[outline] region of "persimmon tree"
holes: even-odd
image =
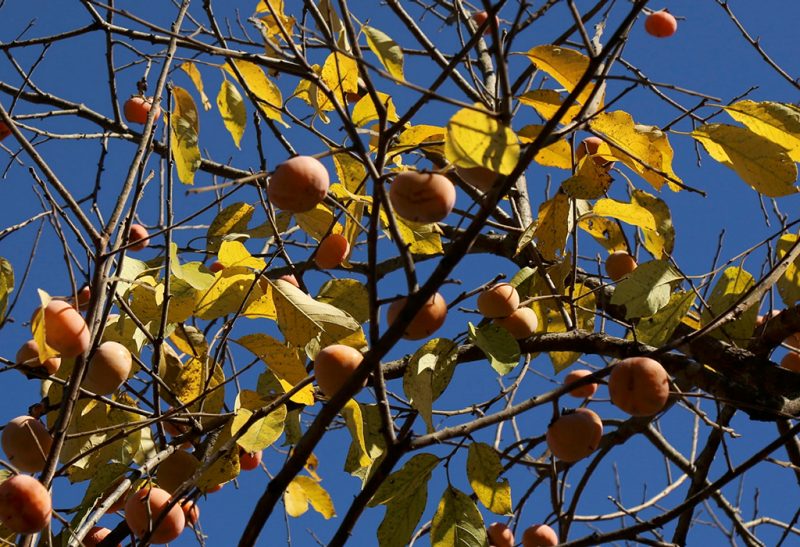
[[[643,0],[522,2],[280,0],[125,4],[85,1],[44,13],[1,3],[0,128],[3,193],[16,207],[0,231],[0,319],[4,391],[30,397],[2,417],[4,423],[27,413],[48,429],[41,442],[26,428],[4,438],[3,479],[32,468],[53,497],[53,516],[37,539],[42,545],[78,545],[87,534],[103,538],[99,545],[144,544],[179,533],[175,506],[195,510],[178,542],[251,545],[295,541],[342,545],[355,533],[357,543],[488,546],[487,526],[497,520],[522,539],[524,530],[545,523],[567,545],[600,545],[626,540],[655,545],[729,541],[749,545],[777,544],[800,534],[796,504],[759,504],[759,491],[775,479],[792,492],[800,480],[800,374],[778,364],[800,330],[799,220],[789,210],[800,160],[800,108],[784,99],[800,87],[724,0],[717,0],[708,40],[723,26],[738,33],[737,47],[767,76],[762,90],[745,69],[738,88],[719,98],[680,77],[693,58],[676,59],[666,83],[647,77],[649,66],[629,60],[631,49],[682,40],[647,35],[643,20],[663,7]],[[752,238],[694,252],[697,231],[722,232],[730,226],[672,222],[687,204],[725,207],[726,192],[748,203]],[[235,500],[243,524],[220,537],[202,531],[222,504],[211,492],[238,488],[245,480],[259,495]],[[610,402],[606,383],[618,360],[647,356],[647,373],[619,387],[626,408],[649,409],[632,417]],[[37,536],[2,514],[4,540],[32,546]],[[303,532],[310,507],[328,522],[311,533]],[[324,349],[324,391],[315,384],[314,359]],[[626,263],[610,273],[602,267],[609,255]],[[575,363],[587,371],[565,378]],[[727,191],[708,182],[723,177]]]

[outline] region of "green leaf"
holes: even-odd
[[[448,161],[462,167],[484,167],[502,175],[508,175],[516,167],[520,152],[520,145],[517,137],[510,127],[501,124],[497,116],[477,105],[473,108],[465,108],[458,111],[448,122],[445,143],[445,154]]]
[[[216,101],[225,126],[233,139],[237,148],[240,148],[240,144],[246,125],[246,108],[242,97],[238,89],[229,80],[225,79],[222,83]]]
[[[396,499],[401,500],[410,496],[416,491],[425,488],[433,470],[440,462],[439,458],[431,454],[421,453],[414,456],[399,470],[392,473],[380,486],[368,503],[369,507],[386,504]]]
[[[746,128],[721,124],[708,124],[695,129],[691,135],[702,144],[712,158],[735,171],[748,184],[759,193],[769,197],[779,197],[796,193],[797,189],[794,185],[798,175],[797,168],[784,147],[761,136]]]
[[[611,303],[615,305],[624,305],[626,309],[626,319],[651,316],[669,303],[671,292],[671,283],[683,278],[666,260],[654,260],[640,265],[627,277],[617,284]]]
[[[368,45],[370,49],[379,59],[384,68],[397,80],[404,80],[403,65],[403,55],[402,48],[395,43],[389,36],[376,28],[364,25],[362,28],[366,36]]]
[[[723,271],[707,301],[708,307],[704,309],[701,315],[701,325],[705,325],[711,322],[719,315],[725,312],[737,302],[741,296],[748,292],[755,285],[755,281],[751,274],[739,267],[730,267]],[[755,327],[758,311],[758,306],[751,306],[739,317],[733,321],[711,332],[711,336],[725,340],[729,340],[740,346],[745,346],[749,341]]]
[[[171,150],[175,163],[179,180],[184,184],[194,184],[194,175],[201,162],[201,157],[198,144],[199,132],[199,121],[197,109],[191,96],[185,89],[175,86],[172,91],[174,103],[174,109],[172,113],[170,122],[171,130]]]
[[[506,478],[499,482],[497,480],[503,470],[499,455],[496,450],[486,443],[474,442],[469,447],[467,461],[467,474],[469,482],[479,501],[489,510],[496,514],[507,515],[512,514],[512,505],[510,485]]]
[[[695,300],[695,293],[691,291],[681,291],[671,295],[669,303],[652,316],[641,320],[636,327],[637,338],[640,342],[654,346],[659,347],[667,342],[691,308]]]
[[[477,329],[469,322],[468,325],[471,341],[483,351],[493,368],[501,375],[507,374],[518,365],[520,356],[519,344],[507,330],[493,323],[489,323]]]
[[[442,497],[432,521],[431,530],[431,547],[488,547],[488,540],[483,519],[475,503],[466,495],[452,486],[448,486]]]
[[[413,491],[409,496],[391,501],[387,504],[385,516],[378,528],[377,537],[379,547],[404,547],[408,545],[416,527],[420,520],[427,504],[428,490],[426,486]]]
[[[403,376],[403,386],[404,392],[414,408],[421,414],[429,432],[433,431],[432,416],[432,404],[441,394],[449,383],[456,365],[457,345],[450,340],[442,338],[437,338],[428,341],[416,351],[409,361]]]

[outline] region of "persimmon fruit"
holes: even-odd
[[[199,465],[198,459],[190,453],[183,450],[176,450],[163,461],[159,465],[156,474],[156,482],[160,488],[170,493],[175,493],[182,484],[191,478]]]
[[[488,13],[485,11],[480,11],[473,13],[472,18],[476,25],[479,27],[484,24],[488,17]],[[484,35],[491,35],[491,24],[484,30]],[[500,22],[499,17],[495,15],[495,21],[499,29]]]
[[[522,543],[523,547],[546,547],[558,545],[559,541],[557,534],[551,527],[545,524],[537,524],[526,529],[523,534]]]
[[[32,473],[37,473],[42,471],[53,440],[46,427],[38,420],[30,416],[19,416],[9,421],[3,429],[0,441],[4,452],[9,462],[21,471]]]
[[[344,385],[363,360],[363,354],[355,348],[340,344],[333,344],[321,349],[317,354],[314,360],[314,372],[317,384],[324,395],[332,398]]]
[[[71,358],[76,357],[89,349],[91,341],[90,333],[85,321],[78,311],[66,301],[54,299],[45,307],[44,318],[47,345],[60,353],[61,357]],[[42,310],[38,308],[31,317],[32,323]]]
[[[240,465],[240,469],[244,471],[250,471],[256,469],[261,463],[263,454],[262,451],[248,452],[244,450],[240,450],[239,459]]]
[[[598,384],[594,383],[588,383],[572,389],[568,392],[571,396],[579,398],[588,398],[593,396],[597,390]],[[577,369],[570,372],[564,379],[564,384],[568,385],[592,374],[591,371],[583,369]]]
[[[413,222],[424,223],[432,223],[441,221],[452,211],[456,200],[456,192],[453,184],[446,176],[435,173],[425,173],[413,171],[403,171],[397,175],[390,186],[389,199],[395,212],[402,218]]]
[[[429,337],[443,325],[446,319],[447,311],[447,305],[441,294],[437,292],[427,300],[407,326],[404,332],[403,338],[410,340],[417,340]],[[390,325],[394,323],[407,301],[407,297],[403,297],[391,303],[387,311],[387,320]]]
[[[185,500],[180,503],[180,505],[184,513],[186,524],[191,527],[195,526],[199,520],[200,513],[199,506],[197,502],[192,500]]]
[[[793,351],[786,354],[782,359],[779,366],[794,372],[800,373],[800,353],[799,353]]]
[[[267,191],[271,203],[280,209],[295,213],[305,212],[313,209],[326,197],[329,185],[329,174],[324,165],[318,159],[308,156],[296,156],[289,159],[278,166],[270,178]]]
[[[82,385],[86,389],[98,395],[109,395],[113,393],[128,379],[132,366],[132,357],[130,351],[120,343],[113,341],[106,341],[99,346],[91,358]]]
[[[665,405],[669,396],[669,376],[667,372],[659,362],[647,357],[631,357],[616,363],[609,376],[608,383],[609,392],[612,403],[625,412],[633,416],[651,416],[659,412]]]
[[[172,541],[178,537],[185,527],[185,515],[180,505],[175,504],[167,511],[166,509],[170,501],[170,494],[165,490],[154,487],[145,487],[132,494],[128,499],[125,508],[125,519],[130,529],[136,537],[141,538],[150,530],[157,520],[161,519],[161,523],[152,531],[150,542],[154,544],[163,544]],[[161,515],[166,511],[165,515],[162,520]]]
[[[593,411],[587,408],[579,408],[572,412],[565,413],[554,421],[548,428],[546,435],[546,442],[553,455],[560,460],[570,463],[576,462],[588,456],[597,449],[602,438],[603,426],[600,417]]]
[[[616,251],[608,256],[605,262],[605,269],[607,274],[615,283],[635,270],[637,266],[636,260],[626,251]]]
[[[535,333],[538,327],[538,317],[532,308],[524,306],[519,308],[508,317],[498,318],[494,319],[494,322],[508,331],[515,339],[520,340],[527,338]]]
[[[513,547],[515,543],[514,535],[511,529],[507,525],[496,522],[490,525],[487,529],[487,533],[491,547]]]
[[[350,245],[347,239],[344,235],[336,233],[331,233],[326,236],[320,241],[314,260],[317,266],[321,269],[332,269],[340,266],[350,252]]]
[[[149,233],[145,227],[139,224],[132,224],[130,228],[129,236],[128,240],[130,244],[129,250],[135,252],[145,249],[149,244]]]
[[[600,146],[604,141],[598,137],[592,136],[584,139],[580,142],[576,149],[576,160],[579,161],[587,155],[594,156],[598,153]],[[599,156],[593,158],[593,160],[598,167],[609,168],[615,163]]]
[[[30,534],[40,532],[50,522],[52,510],[52,502],[50,494],[44,486],[34,477],[27,475],[16,475],[0,483],[0,523],[13,532],[20,534]]]
[[[6,124],[2,122],[0,122],[0,142],[12,133]]]
[[[39,359],[39,350],[38,345],[35,340],[31,339],[23,344],[18,351],[16,355],[16,363],[21,364],[25,364],[33,368],[42,367],[46,370],[48,374],[53,374],[59,369],[61,362],[61,357],[51,357],[47,359],[42,363]]]
[[[155,109],[154,118],[154,124],[160,117],[162,108],[158,105],[154,105],[151,98],[140,96],[131,96],[125,103],[123,108],[124,116],[128,122],[135,123],[144,124],[151,109]]]
[[[211,273],[216,273],[221,271],[224,270],[225,266],[219,261],[213,261],[209,267],[209,271],[213,272]]]
[[[93,526],[84,538],[82,543],[84,547],[96,547],[107,536],[112,532],[109,528],[98,526]],[[121,544],[117,544],[118,547]]]
[[[645,20],[645,31],[652,36],[660,38],[665,38],[674,35],[677,29],[677,21],[675,17],[667,11],[662,10],[651,13]]]
[[[502,283],[493,286],[482,291],[477,300],[477,305],[480,312],[484,317],[492,319],[508,317],[518,309],[520,301],[519,295],[516,289],[508,283]]]
[[[456,174],[466,183],[480,190],[484,193],[488,193],[493,188],[500,175],[489,169],[481,166],[471,167],[465,167],[457,166],[455,169]]]

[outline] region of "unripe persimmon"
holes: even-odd
[[[326,197],[329,185],[329,174],[324,165],[318,160],[309,156],[296,156],[289,159],[278,166],[270,178],[268,188],[268,195],[271,203],[278,208],[295,213],[304,212],[311,210]]]
[[[569,395],[579,398],[587,398],[592,397],[597,390],[598,384],[594,383],[588,383],[575,388],[569,391]],[[568,385],[592,374],[591,371],[583,369],[572,370],[565,378],[564,384]]]
[[[517,290],[511,285],[507,283],[502,283],[486,289],[478,296],[477,305],[480,312],[483,316],[490,319],[508,317],[518,309],[520,300]]]
[[[43,470],[46,458],[51,448],[53,439],[43,424],[38,420],[30,416],[20,416],[11,420],[3,429],[1,440],[3,450],[9,462],[22,471],[32,473],[37,473]]]
[[[175,504],[168,510],[162,519],[160,515],[165,512],[170,500],[170,494],[163,489],[152,487],[145,487],[131,495],[126,502],[125,511],[125,519],[130,529],[137,537],[141,538],[150,530],[157,520],[161,519],[160,525],[154,529],[149,541],[154,544],[163,544],[172,541],[178,537],[185,527],[185,515],[180,505]]]
[[[390,186],[389,199],[395,212],[401,217],[410,221],[422,223],[432,223],[441,221],[451,212],[455,204],[456,192],[452,182],[445,176],[434,173],[423,173],[412,171],[405,171],[398,174]]]
[[[0,142],[12,133],[6,124],[2,122],[0,122]]]
[[[83,547],[95,547],[107,536],[112,532],[109,528],[98,526],[94,526],[86,535],[83,540]],[[121,545],[117,544],[118,547]]]
[[[213,273],[216,273],[221,271],[226,267],[219,261],[215,261],[209,266],[209,270]]]
[[[663,11],[652,12],[645,20],[645,29],[647,33],[654,37],[663,38],[673,36],[677,29],[677,21],[675,17],[666,11],[662,10]]]
[[[191,478],[199,465],[198,459],[188,452],[181,450],[176,450],[163,461],[159,465],[156,474],[156,481],[159,487],[168,492],[172,493],[176,492],[183,483]]]
[[[661,410],[665,405],[669,396],[669,375],[660,363],[647,357],[631,357],[616,363],[609,376],[608,385],[611,402],[625,412],[633,416],[652,416]]]
[[[97,348],[90,361],[83,381],[82,387],[98,395],[108,395],[115,392],[127,379],[132,367],[132,357],[130,351],[120,343],[112,341],[105,341]]]
[[[485,11],[480,11],[473,13],[472,18],[476,25],[479,27],[488,19],[488,13]],[[491,35],[491,25],[488,25],[484,32],[484,35]],[[500,22],[499,17],[495,15],[495,21],[499,29]]]
[[[545,524],[539,524],[527,528],[524,532],[522,542],[523,547],[548,547],[558,545],[559,541],[557,534],[551,527]]]
[[[149,244],[149,234],[146,228],[139,224],[132,224],[130,229],[128,242],[132,244],[129,248],[130,251],[137,252],[146,248]]]
[[[781,359],[780,366],[791,371],[795,372],[800,373],[800,353],[794,352],[789,352]]]
[[[511,529],[504,524],[496,522],[488,526],[487,533],[489,542],[492,547],[513,547],[515,543],[514,535]]]
[[[199,506],[197,502],[192,500],[183,500],[180,504],[185,516],[186,524],[191,527],[195,526],[199,520],[200,511]]]
[[[16,475],[0,483],[0,523],[13,532],[20,534],[30,534],[40,532],[50,522],[52,510],[52,502],[50,494],[44,486],[33,477],[26,475]]]
[[[62,300],[52,299],[45,309],[44,318],[47,344],[60,353],[62,357],[73,358],[85,352],[90,347],[91,339],[89,330],[84,319],[77,310],[68,303]],[[37,308],[32,317],[32,321],[41,311]]]
[[[470,168],[458,166],[455,169],[456,173],[463,181],[487,194],[491,190],[498,179],[499,175],[490,169],[481,166],[471,167]]]
[[[605,269],[608,276],[614,281],[618,281],[635,270],[637,266],[637,263],[633,257],[626,251],[616,251],[608,256],[605,262]]]
[[[439,293],[435,293],[421,308],[414,317],[406,328],[403,338],[410,340],[417,340],[429,337],[435,332],[444,324],[447,313],[447,305],[443,297]],[[387,320],[389,325],[394,323],[407,301],[407,297],[403,297],[391,303],[387,312]]]
[[[588,456],[597,449],[602,438],[603,426],[600,417],[592,410],[585,408],[579,408],[572,412],[565,413],[554,421],[548,428],[546,435],[546,442],[553,455],[560,460],[570,463],[576,462]]]
[[[321,240],[314,258],[316,265],[321,269],[331,269],[340,266],[350,252],[350,245],[347,239],[344,235],[336,233],[331,233]]]
[[[322,393],[329,398],[334,396],[348,380],[363,359],[362,353],[356,349],[342,344],[334,344],[321,349],[317,354],[314,361],[314,372],[317,383]]]
[[[38,345],[32,338],[21,346],[16,355],[16,362],[19,364],[25,364],[33,368],[42,367],[46,370],[48,374],[53,374],[59,369],[61,362],[61,357],[53,357],[46,359],[42,364],[39,360],[39,350]]]
[[[538,329],[538,317],[532,308],[524,306],[519,308],[507,317],[494,319],[495,323],[504,328],[517,340],[525,339],[532,335]]]
[[[239,459],[240,465],[240,469],[244,471],[250,471],[256,469],[260,464],[262,460],[262,451],[249,452],[240,449]]]
[[[152,97],[133,96],[125,102],[123,109],[125,118],[128,122],[135,123],[144,124],[151,109],[155,109],[154,118],[154,122],[159,120],[161,113],[161,107],[158,105],[153,105]]]

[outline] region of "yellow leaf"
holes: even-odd
[[[346,95],[349,93],[357,93],[358,89],[358,65],[355,59],[338,52],[334,52],[329,55],[323,65],[320,75],[322,83],[331,91],[341,105],[347,105]],[[320,93],[318,95],[318,108],[323,111],[334,110],[333,104],[327,96]]]
[[[260,0],[256,8],[256,13],[271,12],[260,18],[261,22],[265,25],[267,37],[271,38],[276,36],[280,39],[285,41],[285,37],[281,29],[281,25],[284,31],[289,35],[289,37],[293,36],[293,28],[295,24],[295,19],[291,16],[286,16],[284,12],[284,0],[270,0],[269,5],[264,0]]]
[[[286,392],[308,376],[300,356],[296,350],[289,347],[275,339],[265,334],[249,334],[235,341],[260,358],[275,375]],[[291,401],[310,406],[314,404],[313,386],[309,384],[292,396]]]
[[[527,54],[528,58],[541,70],[545,71],[567,90],[567,92],[572,92],[589,67],[589,58],[580,52],[559,46],[547,45],[533,47]],[[589,83],[577,98],[578,103],[585,104],[595,85]]]
[[[200,164],[201,158],[198,144],[199,132],[199,124],[198,113],[194,102],[189,93],[182,88],[174,86],[172,91],[174,103],[174,109],[172,113],[170,122],[171,128],[171,150],[175,163],[179,180],[185,184],[194,184],[194,175]]]
[[[39,312],[35,313],[31,326],[31,330],[33,338],[38,346],[39,350],[39,359],[41,363],[52,357],[59,355],[57,351],[46,344],[46,331],[44,315],[41,311],[45,309],[52,299],[50,295],[41,289],[37,289],[38,294],[40,301],[40,305]]]
[[[309,211],[301,213],[295,213],[295,219],[299,227],[310,236],[316,240],[319,241],[328,233],[335,221],[334,215],[328,207],[320,203]],[[339,229],[334,229],[334,233],[338,233],[342,231],[341,225],[335,225]]]
[[[200,95],[204,110],[207,111],[212,107],[209,99],[205,93],[201,75],[195,64],[192,62],[184,62],[178,67],[182,70],[189,76]]]
[[[444,152],[445,128],[439,126],[427,125],[417,125],[408,127],[402,131],[390,148],[391,155],[395,155],[417,149],[424,149],[430,152],[434,152],[443,156]]]
[[[232,450],[224,454],[201,474],[197,481],[197,485],[200,490],[205,492],[214,487],[234,479],[240,474],[239,453],[235,446]],[[213,454],[221,449],[233,436],[231,420],[229,421],[215,439],[211,446],[208,447],[208,453]]]
[[[533,159],[538,163],[544,166],[565,169],[572,169],[572,158],[571,149],[569,143],[564,140],[560,140],[552,144],[541,149]],[[527,125],[517,133],[521,143],[526,144],[532,143],[542,130],[543,126],[539,125]]]
[[[724,108],[731,117],[747,126],[753,132],[785,148],[791,159],[795,162],[800,162],[800,112],[791,105],[773,102],[756,102],[748,100],[743,100]]]
[[[288,485],[283,497],[287,514],[292,517],[296,518],[306,513],[309,506],[308,499],[302,486],[297,480],[297,476]]]
[[[354,279],[332,279],[324,283],[317,295],[316,300],[320,302],[332,305],[348,313],[360,323],[365,323],[369,318],[369,297],[367,288],[364,284]]]
[[[640,342],[654,346],[659,347],[668,341],[678,326],[686,316],[695,301],[695,293],[691,291],[682,291],[671,295],[669,302],[653,316],[640,320],[636,327],[637,338]]]
[[[180,352],[198,358],[208,355],[208,344],[202,332],[195,327],[188,325],[181,324],[176,326],[176,329],[170,334],[169,338]]]
[[[197,412],[202,408],[203,413],[215,414],[220,412],[224,403],[224,390],[222,386],[225,380],[224,373],[218,365],[214,366],[213,375],[206,360],[191,358],[177,371],[176,377],[165,377],[164,379],[168,386],[179,402],[183,404],[200,399],[200,401],[189,406],[189,412]],[[171,401],[172,405],[177,401]]]
[[[360,221],[363,216],[364,205],[352,198],[367,193],[364,184],[366,177],[366,171],[362,163],[350,154],[342,153],[333,154],[333,160],[340,185],[333,184],[332,187],[340,187],[347,193],[347,197],[341,198],[349,213],[345,218],[344,234],[353,249],[361,230]],[[334,188],[330,191],[339,197]]]
[[[516,167],[519,157],[520,148],[518,139],[510,127],[504,126],[489,112],[482,110],[479,104],[475,109],[465,108],[458,111],[448,122],[445,143],[445,153],[447,160],[458,166],[467,167],[484,167],[500,174],[507,175]]]
[[[244,310],[243,315],[252,319],[261,318],[277,320],[277,313],[272,295],[272,287],[266,281],[264,277],[258,280],[259,289],[264,292],[258,297],[250,300]]]
[[[4,258],[0,257],[0,321],[4,317],[8,301],[9,294],[13,291],[15,283],[13,268],[9,261]]]
[[[254,257],[253,258],[243,244],[237,241],[223,241],[220,247],[218,254],[219,261],[226,267],[245,267],[260,270],[264,268],[266,264],[263,259]]]
[[[755,281],[750,273],[739,267],[729,267],[723,271],[714,288],[701,315],[701,325],[706,325],[710,323],[719,315],[725,312],[731,307],[746,293],[755,286]],[[758,313],[758,306],[751,306],[732,322],[726,324],[710,333],[713,337],[732,342],[741,347],[747,346],[754,329]]]
[[[769,197],[778,197],[792,194],[798,191],[794,185],[797,175],[797,168],[784,147],[756,134],[749,129],[721,124],[710,124],[699,127],[692,132],[692,136],[702,144],[712,158],[737,172],[738,175],[756,191]]]
[[[215,283],[198,298],[194,314],[199,318],[209,320],[237,312],[241,309],[247,309],[250,304],[263,296],[263,291],[259,284],[255,282],[256,277],[251,269],[242,267],[228,267],[216,273]]]
[[[223,237],[230,234],[245,233],[249,222],[254,212],[254,207],[246,203],[238,202],[226,206],[213,220],[206,234],[207,240],[207,250],[211,253],[216,253],[219,249]]]
[[[597,242],[610,252],[627,249],[627,245],[624,238],[622,230],[616,222],[593,214],[589,214],[581,217],[578,223],[578,227],[590,234]]]
[[[561,186],[562,190],[571,197],[577,199],[595,199],[604,195],[609,188],[613,180],[607,169],[597,164],[592,156],[587,155],[583,157],[579,163],[576,174],[564,181]]]
[[[631,194],[632,202],[648,210],[656,221],[657,229],[653,230],[642,228],[644,236],[644,246],[656,259],[662,259],[671,254],[674,248],[675,231],[672,222],[670,210],[664,201],[657,197],[649,194],[641,190],[634,189]]]
[[[439,503],[431,525],[431,547],[452,547],[458,545],[488,547],[488,540],[483,519],[480,512],[474,502],[465,494],[452,486],[448,486]]]
[[[237,148],[240,148],[240,144],[246,125],[246,108],[242,97],[236,86],[226,79],[222,83],[216,101],[225,126],[233,139]]]
[[[538,211],[537,224],[534,235],[538,243],[538,249],[544,258],[548,260],[555,260],[558,252],[563,251],[568,233],[569,220],[571,215],[570,199],[564,194],[559,192],[553,198],[542,203]]]
[[[372,462],[372,458],[370,457],[366,447],[363,419],[360,406],[355,400],[351,399],[345,405],[341,411],[348,429],[351,435],[353,444],[356,446],[358,454],[358,467],[364,467],[369,466]]]
[[[554,116],[563,103],[565,97],[555,90],[541,89],[527,92],[518,98],[521,103],[534,108],[544,119],[549,120]],[[562,117],[561,124],[566,124],[571,122],[579,113],[582,108],[580,104],[574,104],[568,108],[564,116]]]
[[[630,274],[617,284],[611,303],[615,305],[625,305],[627,319],[652,316],[670,302],[673,282],[683,278],[666,260],[654,260],[640,265]]]
[[[415,223],[396,216],[395,218],[398,231],[404,242],[409,247],[409,251],[414,254],[426,255],[443,254],[443,247],[441,242],[440,231],[436,224],[425,224]]]
[[[363,96],[355,105],[352,114],[352,121],[356,126],[361,127],[372,121],[379,119],[378,113],[370,95]],[[388,122],[395,122],[399,120],[392,98],[388,94],[381,92],[376,92],[380,105],[383,105],[387,113],[386,117]]]
[[[379,59],[381,63],[389,74],[397,80],[404,80],[403,67],[403,53],[401,48],[387,35],[376,28],[364,25],[362,29],[366,36],[368,45],[371,50]]]
[[[589,122],[592,129],[603,134],[612,145],[612,153],[632,170],[640,175],[658,191],[666,181],[670,189],[677,191],[681,188],[673,181],[682,182],[672,169],[673,152],[666,134],[652,126],[636,125],[631,115],[623,111],[601,112]]]
[[[237,441],[238,446],[248,452],[258,452],[272,445],[283,433],[287,410],[285,405],[280,405],[269,414],[259,419],[248,428],[246,432]],[[242,390],[237,396],[234,408],[235,414],[232,425],[232,433],[236,435],[256,411],[268,405],[271,401],[254,391]]]
[[[232,60],[232,62],[240,72],[244,81],[240,83],[252,92],[258,100],[258,105],[265,116],[278,122],[288,128],[289,126],[284,122],[280,110],[283,104],[281,93],[278,87],[269,79],[260,66],[250,62],[242,60]],[[237,78],[235,71],[228,63],[222,66],[232,77]]]
[[[800,298],[800,258],[789,265],[777,283],[778,290],[782,300],[787,307],[794,306]],[[796,242],[799,237],[795,234],[784,234],[780,238],[776,246],[776,257],[778,261],[782,260]]]
[[[327,520],[335,516],[335,510],[329,494],[316,482],[310,477],[299,475],[292,480],[284,494],[284,499],[288,515],[294,517],[298,517],[305,513],[308,509],[308,503]]]
[[[622,202],[608,198],[597,200],[592,210],[595,215],[614,218],[646,230],[657,231],[657,222],[652,212],[635,202],[628,203]]]
[[[507,478],[498,483],[498,478],[503,471],[503,467],[499,455],[496,450],[486,443],[474,442],[469,445],[467,461],[467,474],[470,484],[478,499],[487,509],[496,514],[503,515],[511,514],[512,510],[511,489]]]

